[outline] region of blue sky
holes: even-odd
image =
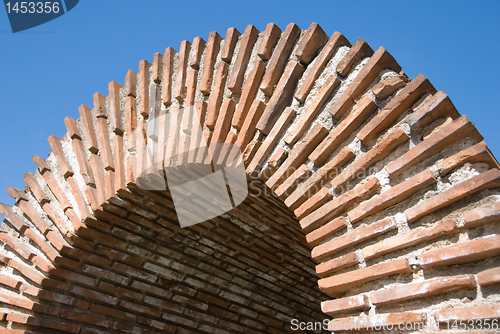
[[[436,88],[448,94],[461,114],[466,114],[475,123],[495,155],[500,158],[500,113],[496,99],[498,92],[500,41],[500,1],[290,1],[218,1],[120,0],[82,0],[72,11],[52,21],[24,32],[12,34],[5,9],[0,8],[0,151],[2,158],[0,168],[0,202],[11,205],[15,202],[3,189],[13,186],[24,189],[23,174],[37,169],[30,156],[36,154],[45,158],[49,152],[47,137],[51,135],[62,136],[66,130],[62,119],[68,115],[78,118],[78,105],[85,104],[92,106],[92,95],[97,91],[107,95],[109,82],[113,80],[123,83],[128,68],[137,71],[140,59],[152,60],[154,52],[163,52],[169,45],[178,51],[181,40],[200,36],[206,40],[210,31],[217,31],[223,38],[228,27],[236,27],[241,33],[248,24],[253,24],[262,32],[268,22],[274,22],[283,30],[289,22],[296,22],[301,29],[307,29],[311,22],[318,22],[329,35],[336,31],[343,33],[353,44],[359,36],[363,38],[375,49],[382,45],[391,53],[412,79],[420,73],[427,76]]]

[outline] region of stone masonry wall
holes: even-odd
[[[26,189],[6,189],[17,202],[11,207],[0,203],[0,212],[6,219],[0,227],[0,333],[291,333],[294,318],[303,323],[330,320],[330,330],[378,330],[371,325],[391,324],[396,332],[461,332],[453,324],[480,332],[493,332],[500,315],[500,173],[498,164],[469,118],[460,115],[445,92],[437,91],[423,74],[410,80],[385,48],[373,49],[361,38],[352,44],[337,31],[329,37],[315,22],[305,31],[292,23],[283,30],[270,22],[262,33],[250,24],[243,33],[230,27],[224,39],[216,32],[181,43],[179,53],[171,48],[140,62],[138,72],[128,71],[123,85],[111,81],[108,96],[95,92],[93,108],[81,105],[78,121],[68,116],[64,121],[68,131],[62,138],[48,137],[52,152],[46,160],[34,155],[38,170],[24,174]],[[181,166],[191,166],[194,173],[210,162],[208,153],[197,146],[201,142],[234,144],[241,148],[250,193],[244,202],[229,212],[199,224],[180,229],[170,189],[145,190],[144,183],[163,182],[163,167],[182,175]],[[178,119],[167,124],[157,121],[181,109]],[[191,210],[203,210],[203,198]],[[306,326],[296,332],[319,332]],[[162,165],[151,158],[151,147]]]

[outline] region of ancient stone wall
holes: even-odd
[[[242,33],[230,27],[224,39],[216,32],[181,43],[179,53],[171,48],[140,62],[138,72],[128,71],[123,85],[111,81],[108,96],[96,92],[93,108],[81,105],[78,121],[68,116],[64,121],[68,131],[62,138],[48,137],[52,152],[46,160],[34,155],[38,170],[24,174],[26,189],[7,189],[17,203],[12,207],[0,204],[0,213],[6,218],[0,228],[0,333],[289,333],[301,323],[302,332],[314,332],[306,324],[331,319],[330,328],[336,332],[349,329],[378,330],[381,324],[394,326],[394,332],[447,332],[453,324],[475,330],[498,327],[500,268],[500,171],[483,138],[467,117],[459,114],[446,94],[435,89],[423,74],[410,80],[385,48],[374,49],[360,38],[353,45],[338,31],[329,36],[314,22],[306,31],[291,23],[283,31],[271,22],[262,33],[250,24]],[[184,177],[186,165],[195,175],[213,156],[199,146],[201,142],[233,144],[241,148],[249,192],[244,202],[218,217],[181,229],[172,194],[172,180],[168,180],[164,189],[147,186],[165,184],[164,169],[176,177]],[[202,196],[193,203],[192,212],[203,212],[206,199]],[[222,153],[224,163],[231,153]]]

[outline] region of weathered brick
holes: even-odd
[[[240,129],[235,145],[243,149],[247,146],[252,139],[254,135],[256,128],[257,123],[263,113],[265,109],[265,105],[262,101],[255,99],[252,104],[249,108],[246,113],[245,121]],[[233,124],[238,112],[238,108],[237,107],[233,120]]]
[[[499,283],[500,281],[500,268],[498,267],[496,268],[489,269],[479,272],[477,275],[477,279],[478,283],[482,286],[487,286],[493,284]]]
[[[200,82],[200,90],[204,95],[208,95],[210,92],[212,84],[213,73],[216,61],[220,48],[220,44],[222,40],[221,36],[216,32],[210,32],[206,48],[206,51],[204,60],[202,76]]]
[[[189,53],[191,49],[191,44],[189,41],[185,40],[181,42],[179,53],[179,57],[177,65],[176,85],[174,91],[174,97],[179,101],[184,101],[186,94],[186,79],[189,57]]]
[[[399,76],[393,77],[383,80],[381,80],[378,84],[373,87],[372,91],[376,98],[380,100],[384,100],[388,97],[392,95],[395,91],[405,86],[405,81]]]
[[[290,23],[282,34],[280,39],[272,55],[267,64],[266,73],[265,73],[261,83],[260,88],[266,95],[272,95],[275,87],[283,72],[283,70],[295,43],[300,34],[300,28],[294,23]]]
[[[98,92],[97,92],[93,94],[94,111],[97,118],[107,118],[108,116],[106,112],[106,97],[102,94]]]
[[[384,219],[366,226],[360,227],[351,232],[345,234],[339,237],[330,240],[314,248],[311,253],[311,257],[314,259],[320,259],[346,248],[376,237],[381,234],[386,233],[397,228],[395,223],[390,216]]]
[[[296,53],[297,58],[303,63],[309,64],[316,55],[319,49],[325,45],[328,40],[328,36],[323,30],[318,23],[313,22],[309,27],[302,38],[297,48]]]
[[[416,230],[384,240],[378,243],[368,246],[362,250],[363,257],[367,260],[369,260],[386,254],[392,252],[426,242],[450,234],[458,233],[458,228],[453,220],[447,220],[432,227]]]
[[[359,38],[340,62],[337,66],[336,70],[339,75],[345,78],[351,70],[354,65],[355,64],[364,58],[372,56],[374,52],[367,42],[361,38]]]
[[[474,240],[451,246],[446,247],[426,252],[418,256],[420,264],[425,268],[436,266],[458,264],[482,260],[488,257],[492,257],[500,254],[500,234],[492,236]]]
[[[331,315],[331,316],[337,313],[358,310],[363,309],[367,309],[371,306],[366,302],[364,293],[360,295],[357,295],[349,297],[341,298],[333,300],[329,300],[321,303],[321,307],[324,314]]]
[[[364,268],[333,276],[326,278],[320,279],[318,283],[320,290],[325,293],[332,296],[338,295],[355,286],[356,286],[385,277],[397,274],[403,274],[412,272],[411,268],[406,258],[401,258],[399,259],[385,262]]]
[[[79,108],[79,112],[81,123],[84,133],[86,144],[87,149],[94,154],[98,152],[98,147],[97,140],[93,125],[91,112],[90,108],[82,104]]]
[[[165,51],[163,59],[163,76],[162,83],[163,81],[162,101],[165,106],[169,106],[172,102],[172,79],[174,71],[174,60],[176,52],[173,48],[167,47]],[[132,132],[128,132],[129,134]]]
[[[434,311],[433,315],[438,323],[451,323],[455,320],[462,320],[483,319],[487,320],[498,319],[500,318],[500,305],[485,305],[481,306],[456,307]]]
[[[306,237],[307,242],[312,246],[318,245],[322,240],[331,235],[337,232],[342,229],[347,227],[347,219],[344,217],[337,217],[328,223],[317,229],[307,234]]]
[[[223,47],[221,51],[221,58],[224,62],[229,63],[230,63],[233,56],[234,50],[239,37],[241,36],[241,33],[235,28],[229,28],[227,31],[224,41]]]
[[[114,161],[111,148],[111,142],[108,130],[107,120],[103,118],[97,118],[96,122],[96,126],[98,134],[98,139],[99,145],[103,166],[106,171],[110,170],[114,170]]]
[[[267,166],[259,173],[258,177],[265,182],[275,173],[285,160],[288,156],[288,152],[285,151],[283,147],[279,146],[274,152],[269,159],[267,163]]]
[[[125,79],[125,90],[126,96],[130,96],[135,98],[137,95],[137,75],[134,71],[130,70],[128,70]]]
[[[452,119],[456,119],[460,117],[460,115],[447,95],[443,91],[439,91],[433,95],[429,96],[419,105],[415,108],[414,112],[407,117],[406,120],[413,130],[418,130],[424,127],[438,119],[441,118],[451,117]]]
[[[402,69],[401,68],[390,54],[381,46],[373,55],[370,59],[357,75],[352,82],[332,106],[330,112],[336,119],[340,119],[351,106],[355,99],[372,83],[382,70],[389,69],[398,72]]]
[[[234,63],[228,85],[228,89],[232,92],[236,94],[241,94],[241,87],[243,83],[244,77],[251,54],[252,49],[257,39],[259,31],[252,25],[248,25],[246,28],[241,40],[236,59]]]
[[[109,105],[110,123],[111,131],[118,135],[123,135],[124,129],[122,122],[122,114],[120,106],[120,89],[123,88],[120,84],[112,80],[109,84]]]
[[[303,164],[293,172],[275,191],[275,193],[279,198],[285,199],[291,192],[296,185],[301,181],[309,177],[312,172],[305,164]]]
[[[232,99],[225,98],[220,109],[217,121],[215,123],[213,134],[211,140],[212,143],[224,143],[228,132],[230,131],[232,117],[234,113],[236,104]]]
[[[359,259],[353,251],[347,254],[321,263],[316,266],[316,273],[322,278],[330,276],[335,272],[340,270],[346,268],[359,264]]]
[[[208,114],[206,124],[209,129],[214,129],[218,114],[222,104],[225,83],[226,83],[228,72],[229,66],[226,62],[221,62],[217,67],[214,82],[214,86],[211,92],[208,107]]]
[[[496,169],[492,169],[468,180],[460,183],[447,190],[440,193],[419,203],[416,205],[404,211],[405,214],[409,222],[414,222],[423,217],[438,210],[448,206],[453,203],[470,195],[485,189],[492,188],[496,188],[500,186],[500,170]]]
[[[469,210],[464,212],[463,216],[465,225],[469,228],[472,228],[493,222],[500,221],[500,201],[493,204]]]
[[[311,103],[305,111],[299,117],[298,122],[296,122],[288,133],[284,140],[287,144],[292,145],[296,143],[298,139],[302,136],[319,112],[329,98],[334,89],[340,84],[340,80],[336,76],[332,75],[326,80]]]
[[[149,62],[145,60],[141,60],[139,63],[139,108],[140,114],[145,117],[149,116],[149,73],[151,66]]]
[[[199,69],[200,61],[201,63],[201,58],[205,49],[206,43],[201,37],[194,37],[191,49],[191,54],[189,60],[189,66],[195,69]]]
[[[349,42],[343,35],[336,31],[330,38],[319,54],[314,62],[310,67],[304,80],[304,81],[295,94],[295,98],[300,102],[304,102],[311,89],[327,63],[331,58],[338,48],[345,46],[350,46]]]
[[[267,25],[262,38],[257,54],[262,60],[267,60],[271,57],[273,49],[281,35],[281,29],[277,25],[273,23],[266,24]]]
[[[496,160],[487,146],[484,141],[482,141],[474,145],[451,156],[443,160],[438,161],[436,165],[438,168],[441,175],[446,175],[454,169],[461,166],[467,162],[486,162],[490,168],[500,168]]]
[[[78,129],[77,124],[75,119],[69,116],[67,116],[64,120],[64,122],[68,132],[67,132],[70,139],[79,139],[81,140],[80,134]]]
[[[410,197],[421,189],[436,182],[436,180],[431,170],[427,169],[408,179],[380,194],[362,203],[352,210],[348,212],[349,219],[354,223],[359,221],[366,217],[374,214],[397,203],[399,203]]]
[[[329,330],[336,331],[340,330],[344,331],[357,330],[372,330],[380,328],[384,324],[388,325],[391,324],[394,328],[398,328],[398,325],[402,325],[402,327],[407,326],[411,328],[409,324],[418,323],[424,324],[425,317],[424,313],[405,312],[403,313],[398,313],[378,314],[347,318],[338,318],[331,321],[328,326]]]

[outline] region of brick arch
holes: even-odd
[[[374,51],[362,38],[352,44],[337,31],[330,37],[314,22],[306,31],[291,23],[283,30],[270,23],[261,34],[252,24],[242,34],[231,27],[223,40],[215,31],[205,40],[182,41],[178,52],[168,47],[164,54],[154,54],[152,63],[141,60],[138,73],[128,70],[124,86],[111,81],[108,95],[94,94],[94,107],[80,106],[80,119],[65,118],[68,133],[61,138],[48,137],[52,152],[46,160],[34,155],[37,171],[23,175],[27,188],[6,190],[17,200],[13,207],[0,204],[0,213],[6,218],[0,229],[0,309],[2,333],[288,333],[293,318],[305,322],[333,318],[332,328],[358,318],[369,322],[409,323],[444,324],[448,321],[499,318],[498,296],[500,240],[498,236],[500,174],[497,163],[472,122],[459,114],[446,94],[436,90],[422,74],[411,80],[384,47]],[[170,189],[147,189],[142,185],[157,181],[158,169],[149,153],[157,154],[154,144],[169,149],[161,153],[174,158],[167,167],[180,169],[183,165],[199,166],[207,162],[195,142],[234,144],[241,147],[249,187],[247,199],[231,211],[196,225],[180,229]],[[161,116],[183,109],[177,121],[164,125]],[[194,154],[176,155],[185,149]]]

